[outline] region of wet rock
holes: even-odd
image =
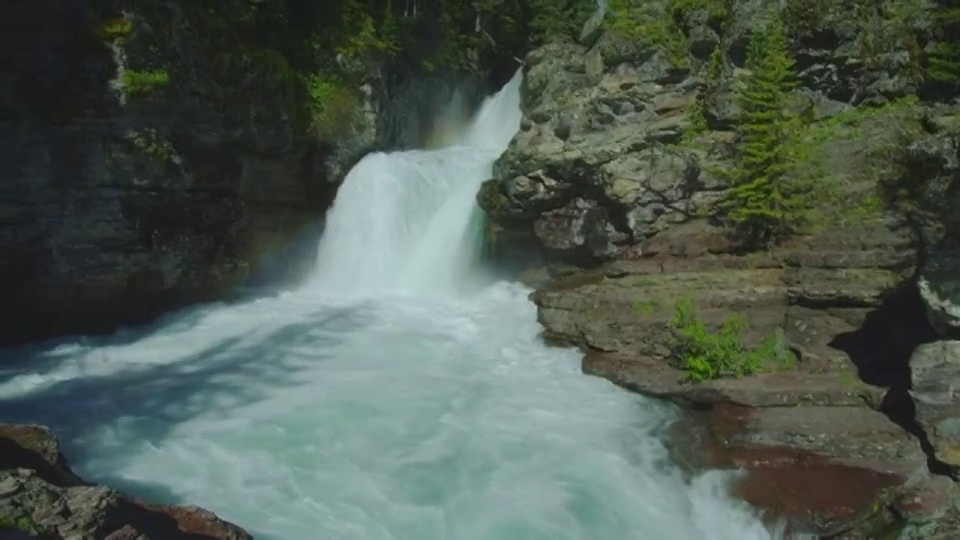
[[[251,540],[251,536],[238,527],[219,519],[215,514],[197,507],[152,504],[128,496],[107,487],[88,484],[73,474],[59,450],[58,442],[46,429],[38,426],[0,424],[0,516],[28,537],[128,540]]]
[[[787,520],[791,528],[828,537],[856,539],[875,538],[889,528],[902,527],[905,517],[889,507],[907,495],[927,486],[931,479],[926,470],[925,457],[917,440],[876,411],[859,406],[795,406],[760,408],[719,404],[704,412],[690,413],[671,428],[670,448],[681,464],[694,469],[705,467],[737,468],[743,471],[734,484],[735,493],[762,510],[771,521]],[[930,507],[938,506],[935,501],[929,500]]]

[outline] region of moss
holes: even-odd
[[[926,8],[924,0],[861,0],[857,7],[859,11],[859,32],[860,56],[869,68],[880,71],[888,71],[889,55],[906,50],[910,56],[905,75],[915,82],[919,82],[923,76],[921,67],[922,53],[917,34],[920,19],[926,15]]]
[[[690,145],[702,134],[708,131],[708,127],[703,105],[698,100],[691,108],[688,113],[689,120],[689,124],[684,128],[681,139],[681,143],[685,145]]]
[[[134,29],[134,25],[132,19],[122,16],[104,20],[95,25],[94,32],[100,39],[107,41],[113,41],[119,39],[125,38],[132,34]]]
[[[687,17],[690,12],[701,10],[705,11],[709,22],[720,22],[726,19],[729,14],[727,3],[725,0],[671,0],[670,7],[672,15],[677,19],[683,19]]]
[[[355,93],[343,81],[328,75],[317,74],[303,77],[307,98],[307,106],[310,116],[312,130],[319,138],[332,138],[345,132],[354,129],[358,116],[358,99]]]
[[[807,124],[797,142],[797,152],[800,157],[800,167],[816,179],[816,197],[817,207],[811,216],[811,230],[821,230],[826,228],[855,226],[878,216],[889,207],[883,194],[889,177],[896,174],[894,165],[899,153],[905,145],[896,137],[891,141],[883,141],[865,131],[865,125],[881,124],[888,126],[911,124],[910,118],[916,115],[915,106],[918,102],[917,97],[910,96],[878,106],[864,106],[848,109],[832,117]],[[862,141],[868,154],[859,159],[863,164],[851,170],[844,177],[834,174],[831,167],[823,162],[833,146],[848,141]]]
[[[27,515],[21,515],[17,517],[9,516],[0,516],[0,530],[9,529],[13,529],[31,533],[32,534],[37,535],[41,534],[40,528]]]
[[[784,23],[789,32],[794,35],[810,33],[825,19],[830,9],[835,3],[831,0],[786,0],[784,7]]]
[[[646,316],[650,316],[658,312],[661,307],[659,301],[655,299],[648,299],[646,300],[639,300],[634,303],[634,309],[640,314]]]
[[[134,131],[129,136],[130,142],[139,150],[143,153],[156,159],[164,162],[171,161],[176,155],[176,151],[171,142],[163,138],[152,128],[145,128],[145,129]]]
[[[121,81],[124,88],[128,94],[132,96],[150,93],[157,89],[168,85],[170,81],[169,75],[166,70],[160,69],[143,71],[128,69],[123,72]]]
[[[662,47],[665,51],[671,64],[677,67],[687,64],[688,43],[685,36],[674,20],[670,6],[663,2],[648,2],[640,0],[610,0],[609,5],[610,12],[606,24],[610,31],[627,39],[648,45]]]

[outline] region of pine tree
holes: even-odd
[[[800,123],[798,115],[789,111],[796,82],[792,69],[794,62],[789,53],[787,40],[782,21],[775,15],[770,17],[766,27],[751,36],[745,66],[750,73],[738,97],[742,112],[737,127],[739,136],[733,167],[720,173],[729,184],[719,204],[720,214],[747,244],[755,246],[768,244],[790,235],[803,225],[809,211],[809,186],[794,175],[797,162],[795,141]]]
[[[937,22],[935,32],[937,38],[932,50],[928,57],[928,63],[926,72],[928,80],[932,82],[954,86],[960,85],[960,0],[940,0],[933,14]]]
[[[584,24],[596,8],[595,3],[588,0],[527,0],[526,6],[530,15],[529,30],[531,43],[538,45],[553,40],[571,41],[576,39]]]

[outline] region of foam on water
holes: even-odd
[[[672,414],[669,407],[620,390],[604,380],[581,375],[577,351],[544,347],[527,288],[503,282],[469,290],[480,220],[472,198],[519,125],[520,75],[486,105],[452,148],[368,156],[350,173],[331,211],[315,278],[301,290],[231,305],[210,305],[173,314],[149,328],[107,338],[70,340],[7,353],[29,360],[20,371],[7,375],[0,384],[0,402],[6,418],[50,424],[63,439],[80,473],[155,498],[202,505],[247,528],[262,540],[620,540],[756,540],[773,538],[746,506],[727,496],[728,475],[712,471],[690,482],[683,480],[659,439]]]

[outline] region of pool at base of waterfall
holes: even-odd
[[[673,413],[668,406],[625,392],[606,381],[582,375],[578,351],[544,346],[528,289],[516,284],[486,281],[477,269],[477,236],[482,220],[473,198],[519,125],[520,74],[486,102],[464,134],[446,149],[368,155],[349,174],[328,217],[314,277],[301,288],[278,295],[192,308],[167,316],[149,327],[125,331],[111,337],[70,339],[10,352],[30,361],[0,386],[7,419],[45,423],[55,429],[80,474],[155,500],[199,504],[244,527],[261,540],[755,540],[774,538],[748,506],[728,496],[729,474],[710,471],[690,481],[683,478],[659,440]]]

